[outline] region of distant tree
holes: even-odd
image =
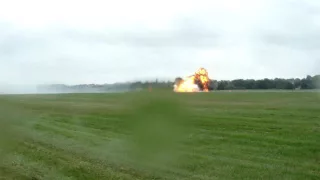
[[[301,89],[313,89],[314,88],[312,78],[309,74],[307,77],[302,79],[301,82]]]
[[[294,83],[289,81],[286,81],[285,86],[284,90],[285,89],[294,89],[295,87],[294,88]]]
[[[225,90],[227,88],[228,82],[229,81],[222,81],[224,80],[218,82],[218,88],[216,89],[221,90]]]
[[[245,89],[246,88],[245,85],[245,80],[241,79],[238,79],[231,81],[232,85],[233,88],[238,89]]]
[[[256,81],[252,79],[248,79],[250,80],[245,80],[244,84],[245,83],[244,85],[245,89],[254,89],[255,87]]]
[[[268,82],[265,80],[258,80],[257,79],[256,84],[257,89],[268,89]]]
[[[297,79],[294,79],[294,87],[296,88],[300,88],[301,86],[301,80],[299,78],[295,78]]]
[[[209,87],[210,85],[209,89],[212,90],[217,90],[218,88],[219,83],[218,82],[217,80],[210,80],[210,84]]]
[[[227,90],[231,90],[236,89],[232,82],[233,81],[228,81],[227,86],[225,87]]]
[[[312,83],[314,88],[316,89],[320,89],[320,75],[315,75],[317,76],[312,77]]]

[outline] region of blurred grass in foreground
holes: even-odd
[[[169,92],[110,94],[66,94],[44,95],[22,95],[0,96],[0,160],[0,179],[138,179],[205,179],[319,179],[320,145],[320,116],[319,97],[317,93],[291,92],[252,93],[248,92],[177,94]]]
[[[135,97],[130,103],[126,104],[127,108],[123,120],[127,123],[126,126],[129,130],[131,132],[128,141],[131,148],[127,148],[129,152],[135,160],[137,162],[141,165],[146,164],[150,166],[153,164],[157,166],[162,165],[169,165],[164,163],[174,163],[178,155],[180,142],[181,142],[187,137],[191,130],[188,125],[188,121],[191,117],[190,113],[178,97],[161,93],[157,94],[150,93],[152,94],[145,94]]]

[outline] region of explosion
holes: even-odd
[[[186,77],[185,79],[180,78],[176,78],[174,89],[175,92],[201,92],[199,91],[208,92],[210,89],[210,79],[209,79],[207,70],[203,68],[200,68],[194,75]]]

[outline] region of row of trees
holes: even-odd
[[[272,79],[267,79],[255,80],[249,79],[247,80],[239,79],[231,81],[220,81],[219,80],[217,89],[219,90],[234,89],[320,89],[320,75],[318,75],[311,77],[309,74],[306,78],[298,79],[300,78],[290,79],[282,79],[278,78]]]
[[[238,79],[229,81],[227,80],[222,80],[218,81],[213,79],[210,84],[216,90],[226,90],[257,89],[320,89],[320,75],[312,76],[308,75],[307,77],[300,79],[301,78],[283,79],[279,78],[271,79],[262,79],[258,80],[250,79]],[[156,88],[172,88],[174,82],[166,81],[168,82],[160,82],[156,80],[152,82],[137,82],[131,83],[130,88],[133,89],[141,88],[144,89],[149,87]]]
[[[249,79],[238,79],[230,81],[222,80],[218,81],[213,79],[210,84],[211,88],[215,90],[226,90],[261,89],[320,89],[320,75],[312,76],[314,77],[308,75],[306,78],[298,79],[300,78],[292,79],[282,79],[278,78],[272,79],[263,79],[259,80]],[[154,81],[150,81],[142,82],[142,81],[122,83],[108,84],[86,84],[70,86],[61,84],[48,85],[38,86],[38,91],[41,92],[95,92],[129,91],[152,88],[157,89],[173,89],[174,81],[160,81],[156,80]]]

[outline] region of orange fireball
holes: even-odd
[[[177,92],[198,92],[199,90],[198,86],[194,83],[194,79],[195,77],[193,76],[189,76],[191,77],[187,77],[184,81],[183,79],[179,84],[175,84],[174,87],[174,91]]]
[[[174,85],[174,91],[177,92],[197,92],[201,91],[208,92],[209,90],[209,85],[210,79],[209,79],[207,70],[203,68],[201,68],[193,75],[188,77],[183,80],[181,80]]]

